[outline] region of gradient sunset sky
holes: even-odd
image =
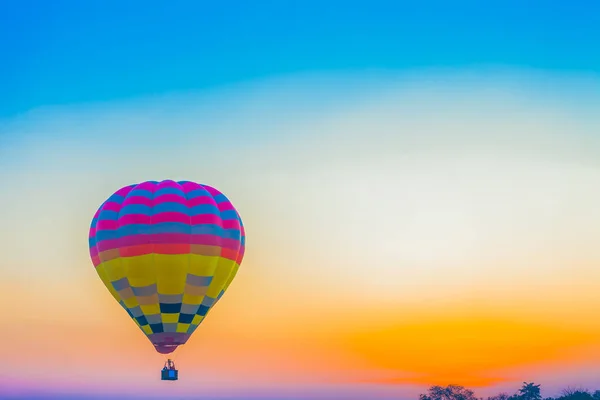
[[[235,1],[220,5],[205,2],[29,1],[6,0],[0,7],[0,304],[1,359],[0,370],[0,397],[135,396],[338,399],[415,399],[432,384],[459,384],[474,388],[479,396],[516,391],[524,380],[542,384],[542,395],[551,397],[567,386],[600,389],[600,53],[600,5],[589,1],[391,2]],[[174,354],[182,379],[174,383],[157,380],[164,360],[102,285],[89,258],[87,241],[90,221],[101,202],[120,187],[143,180],[194,180],[223,190],[240,212],[247,232],[246,256],[233,285],[190,340]]]

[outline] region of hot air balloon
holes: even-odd
[[[148,338],[158,353],[168,354],[187,341],[228,288],[235,276],[242,261],[245,247],[245,232],[240,216],[226,196],[213,187],[188,181],[149,181],[124,187],[117,191],[100,206],[93,218],[89,234],[90,255],[98,275],[111,294]],[[173,363],[168,359],[162,374],[162,379],[170,380],[177,379],[177,372],[165,374],[165,369]]]

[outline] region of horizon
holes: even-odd
[[[255,7],[193,6],[191,10],[147,7],[139,16],[133,2],[114,14],[108,1],[105,8],[68,1],[56,8],[33,1],[39,8],[27,15],[25,5],[11,3],[0,27],[9,61],[0,68],[0,146],[0,175],[6,188],[0,194],[0,309],[5,361],[0,368],[0,391],[19,399],[85,398],[165,396],[230,399],[416,399],[432,385],[461,384],[483,397],[517,390],[524,381],[541,384],[543,397],[556,396],[566,387],[595,388],[600,369],[600,297],[597,290],[600,279],[600,186],[600,58],[585,50],[600,34],[589,15],[557,3],[539,10],[537,20],[511,1],[497,8],[498,23],[484,8],[465,3],[466,16],[435,1],[425,8],[377,3],[364,16],[357,7],[323,6],[319,15],[311,2],[302,7],[257,3]],[[95,272],[88,251],[88,232],[93,215],[107,197],[127,184],[166,179],[197,181],[222,191],[236,207],[246,228],[246,252],[238,274],[224,296],[188,341],[174,353],[181,379],[171,386],[157,380],[164,360],[110,295]],[[557,25],[567,14],[580,16],[578,24]],[[315,24],[314,32],[293,17]],[[443,11],[457,19],[445,25]],[[556,45],[539,47],[543,37]],[[327,52],[334,42],[339,54]],[[39,22],[39,31],[26,28]],[[152,27],[164,19],[165,28]]]

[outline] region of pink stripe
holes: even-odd
[[[154,193],[156,190],[156,184],[155,184],[151,182],[143,182],[134,187],[136,188],[134,189],[145,190],[146,190],[152,193]]]
[[[214,235],[202,234],[196,234],[192,235],[183,235],[189,237],[187,243],[201,245],[206,245],[219,246],[223,243],[223,239],[218,236]]]
[[[157,189],[168,188],[180,188],[180,185],[176,182],[172,180],[165,180],[160,182],[159,182],[157,186]]]
[[[193,207],[198,205],[207,204],[216,205],[216,204],[213,198],[207,194],[206,196],[201,196],[193,198],[189,200],[188,201],[188,207]]]
[[[151,224],[151,216],[140,214],[128,214],[120,217],[118,221],[118,225],[121,226],[125,226],[131,224]]]
[[[176,233],[162,233],[158,234],[146,235],[144,234],[132,235],[117,239],[110,239],[99,242],[97,246],[99,252],[113,249],[123,247],[135,246],[145,244],[190,244],[207,245],[220,246],[229,248],[233,245],[239,247],[239,242],[232,239],[223,239],[214,235],[199,234],[195,235]]]
[[[99,220],[97,224],[96,229],[97,231],[104,230],[113,230],[118,229],[119,225],[118,221],[114,220]]]
[[[220,217],[214,214],[203,214],[199,215],[193,216],[191,218],[191,225],[211,224],[215,224],[221,226],[222,226],[222,221]]]
[[[151,207],[152,205],[152,200],[146,197],[142,196],[131,196],[126,198],[124,202],[122,203],[122,207],[124,207],[127,205],[139,204],[144,205]]]
[[[96,255],[95,255],[91,257],[93,265],[95,266],[93,267],[97,267],[101,262],[101,259]]]
[[[175,194],[165,194],[159,196],[154,199],[154,205],[167,202],[174,202],[178,203],[186,205],[185,204],[187,203],[185,197]]]
[[[225,229],[238,229],[238,231],[241,227],[239,222],[240,221],[236,219],[234,220],[223,220],[222,223],[222,227]]]
[[[97,228],[91,228],[90,227],[89,234],[88,238],[92,238],[96,236],[96,234]]]
[[[161,233],[159,234],[146,235],[144,234],[132,235],[117,239],[110,239],[101,241],[97,245],[97,251],[101,252],[117,248],[141,245],[146,244],[191,244],[217,246],[237,251],[241,245],[238,240],[226,238],[221,238],[215,235],[199,234],[192,235],[177,233]]]
[[[114,239],[107,239],[99,241],[96,245],[90,248],[90,254],[96,254],[103,251],[119,247],[130,246],[153,243],[197,244],[202,245],[212,245],[219,246],[230,249],[239,249],[241,240],[228,238],[221,238],[215,235],[201,234],[165,233],[159,233],[157,234],[142,234],[130,235],[122,238]]]
[[[93,217],[93,219],[97,219],[98,216],[100,212],[100,207],[95,213]]]
[[[98,252],[102,252],[108,250],[114,249],[120,247],[119,244],[119,240],[121,239],[106,239],[108,240],[103,240],[98,242],[96,247],[97,247]]]
[[[245,251],[245,247],[243,246],[241,246],[238,252],[238,254],[236,260],[235,260],[238,265],[240,265],[243,259]]]
[[[189,224],[190,222],[190,216],[181,213],[175,212],[163,212],[152,216],[152,222],[153,224],[165,222],[179,222]]]
[[[137,185],[130,185],[123,187],[114,193],[117,195],[119,195],[124,197]]]
[[[118,203],[111,201],[105,203],[104,204],[101,209],[101,211],[113,211],[117,212],[120,211],[121,207],[122,206]]]
[[[218,190],[210,186],[206,185],[202,185],[213,197],[222,193],[218,191]]]
[[[226,238],[220,238],[221,244],[220,242],[221,247],[222,247],[230,249],[235,249],[235,250],[239,249],[240,245],[240,241],[236,239]],[[197,243],[200,244],[204,244],[202,243]]]
[[[115,239],[109,239],[101,241],[97,243],[98,252],[103,252],[109,250],[135,245],[148,244],[152,244],[153,240],[152,235],[134,235],[123,238]]]
[[[99,252],[97,248],[97,246],[94,246],[90,248],[89,253],[90,251],[90,255],[91,257],[95,257],[97,256]]]
[[[181,185],[181,186],[184,192],[187,193],[188,193],[194,190],[201,189],[202,189],[202,186],[196,183],[192,182],[187,182]]]
[[[221,211],[234,210],[235,212],[235,209],[231,203],[227,201],[228,202],[222,202],[218,204],[218,209]]]

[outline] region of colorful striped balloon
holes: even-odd
[[[168,354],[187,341],[231,283],[242,261],[245,245],[245,232],[240,216],[231,203],[221,192],[209,186],[192,182],[166,180],[160,182],[150,181],[123,187],[107,199],[99,208],[92,220],[89,236],[90,256],[98,274],[112,295],[146,335],[159,353]]]

